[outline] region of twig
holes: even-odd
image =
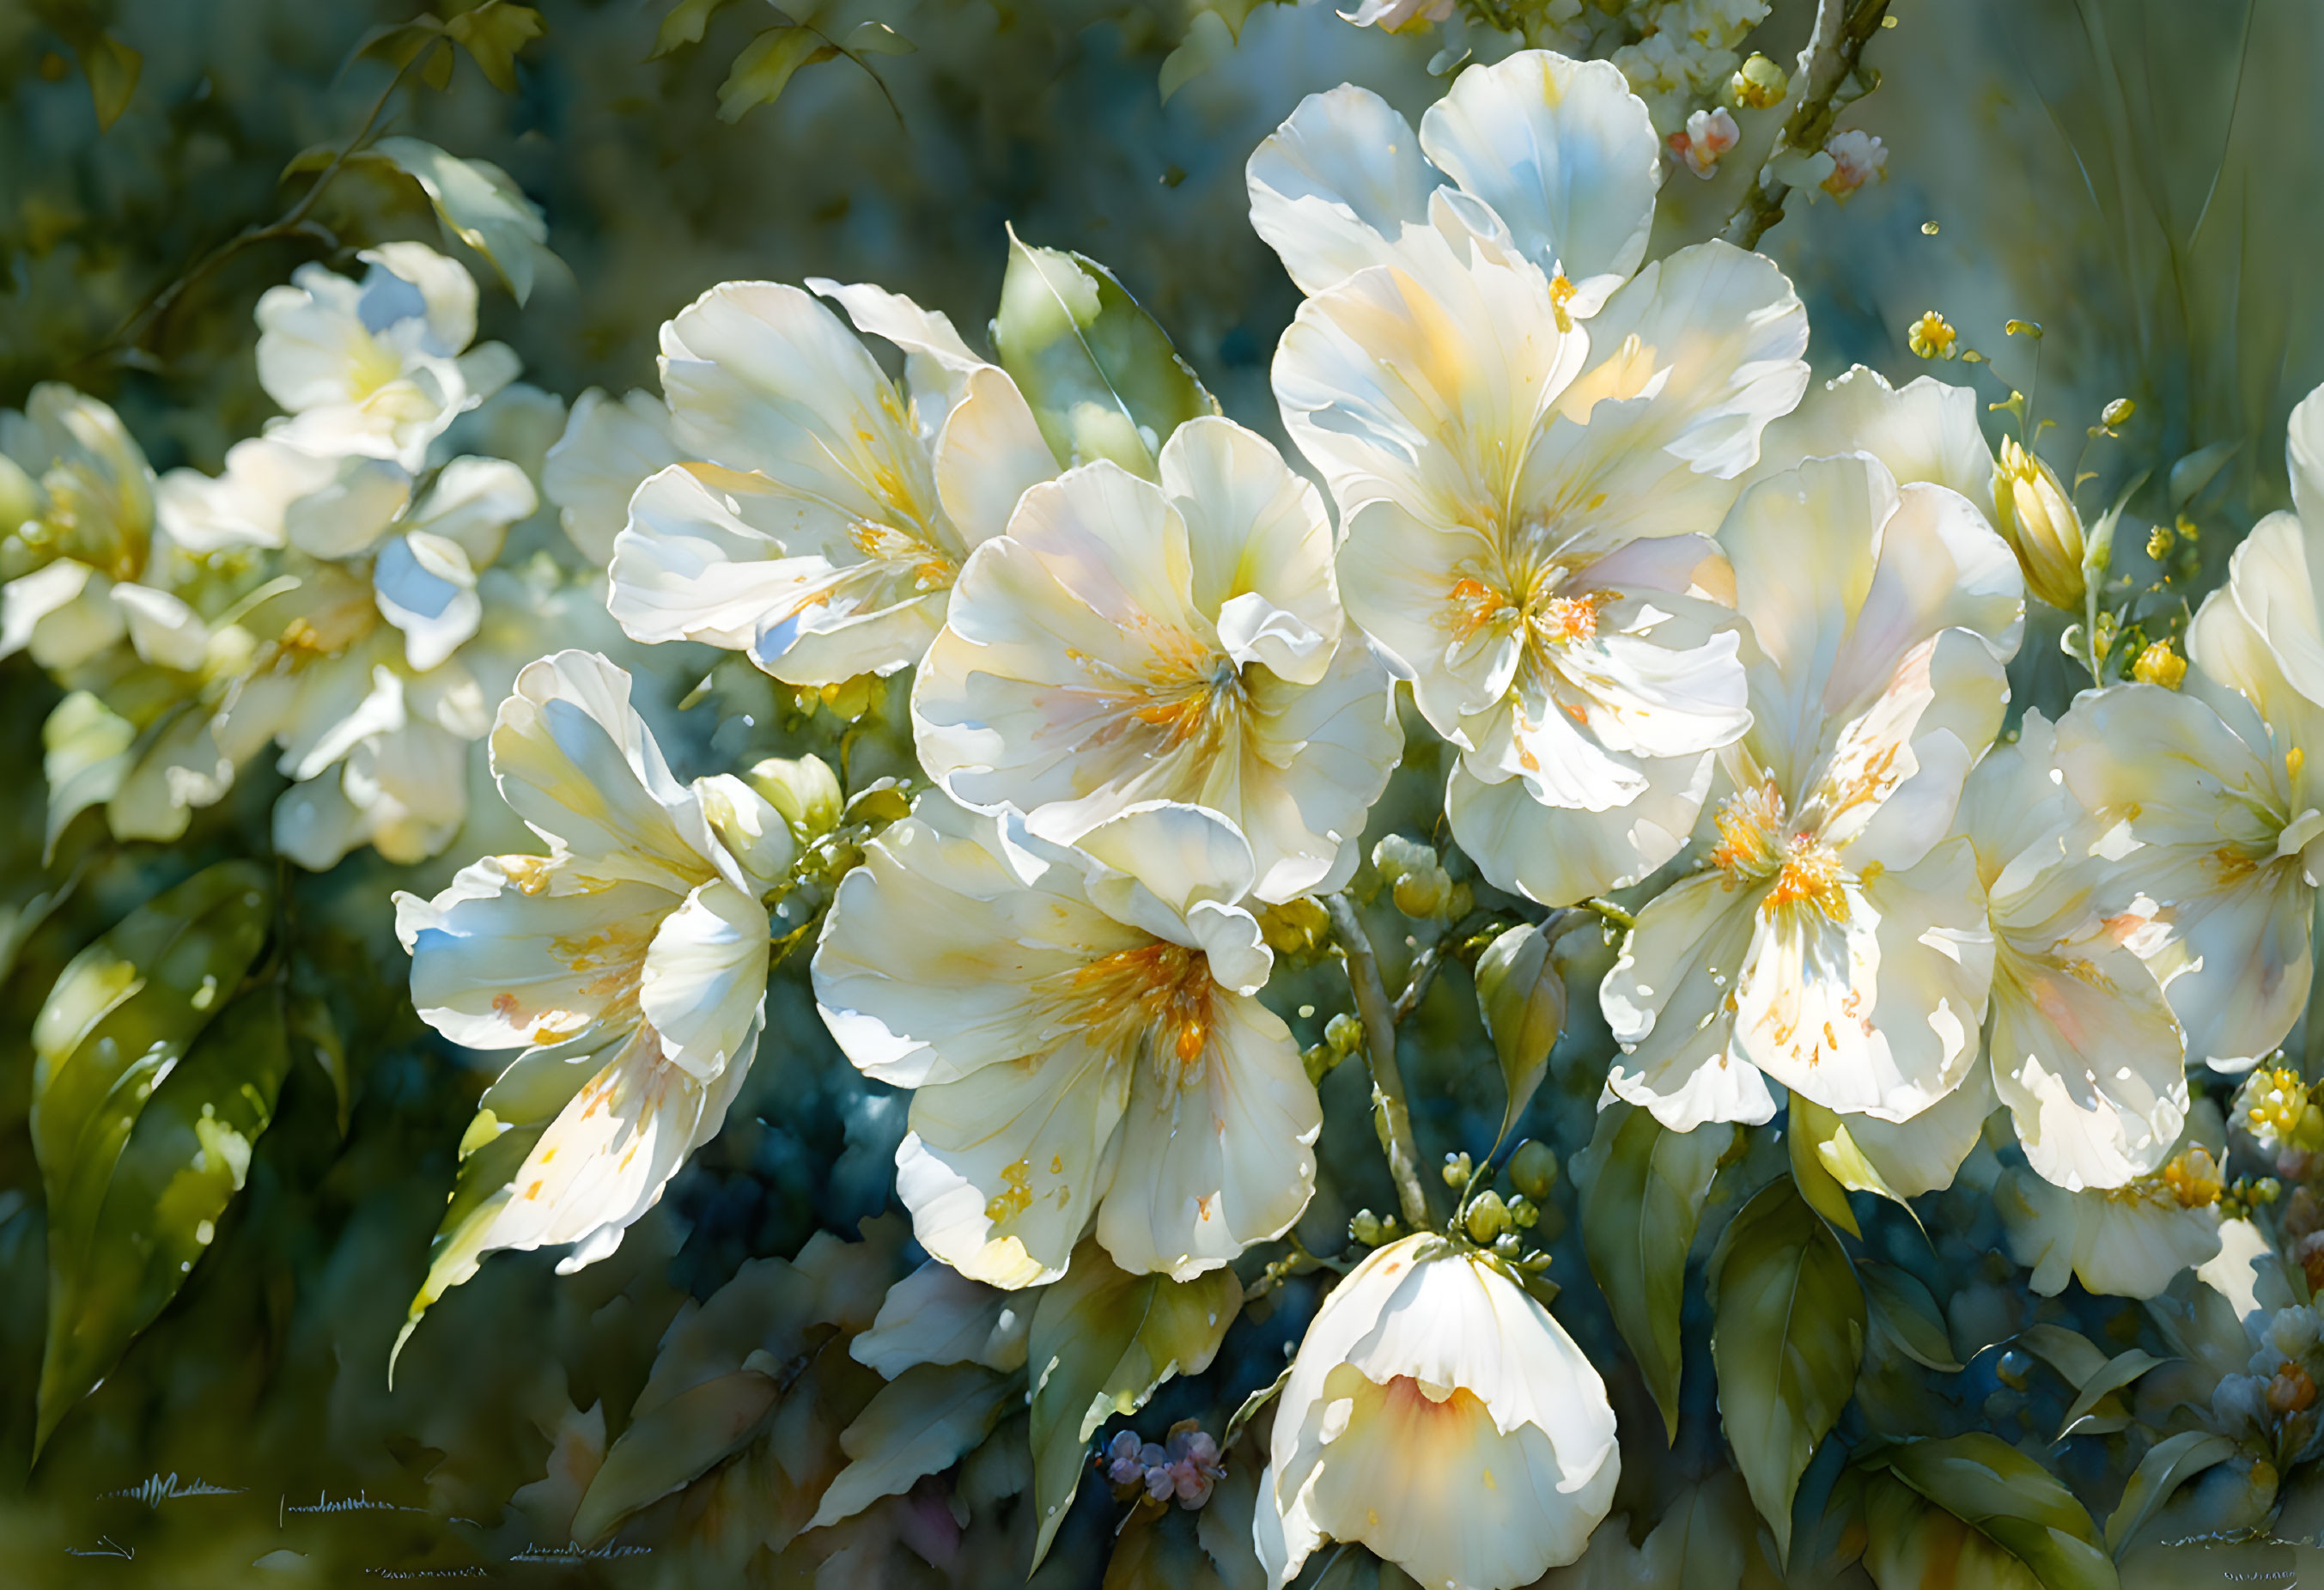
[[[1800,97],[1751,187],[1720,234],[1724,240],[1747,249],[1755,248],[1763,234],[1783,217],[1791,185],[1775,175],[1776,162],[1788,153],[1821,150],[1830,134],[1838,110],[1833,102],[1848,79],[1856,71],[1865,45],[1880,27],[1890,0],[1820,0],[1808,43],[1800,55],[1794,75]]]
[[[1403,1081],[1397,1066],[1395,1020],[1381,979],[1372,946],[1351,901],[1342,892],[1324,896],[1357,1006],[1372,1074],[1375,1123],[1397,1190],[1403,1219],[1411,1231],[1425,1230],[1431,1222]]]
[[[337,243],[334,233],[308,218],[326,190],[368,142],[389,102],[420,56],[416,55],[397,69],[348,141],[338,149],[305,193],[290,209],[272,223],[249,226],[200,256],[179,276],[153,291],[109,334],[103,343],[74,363],[75,370],[105,362],[129,363],[131,356],[143,349],[148,338],[156,336],[190,289],[241,252],[259,243],[301,236],[332,247]]]

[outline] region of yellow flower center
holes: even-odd
[[[1729,797],[1713,817],[1722,840],[1711,854],[1712,865],[1728,876],[1729,886],[1767,884],[1760,909],[1771,912],[1803,905],[1836,923],[1849,914],[1844,890],[1852,878],[1836,850],[1813,832],[1790,830],[1782,797],[1771,781]]]
[[[1047,990],[1064,1024],[1078,1030],[1092,1045],[1126,1058],[1141,1053],[1150,1054],[1167,1079],[1188,1086],[1199,1078],[1213,1025],[1215,990],[1204,952],[1158,939],[1139,948],[1113,952],[1050,980]]]

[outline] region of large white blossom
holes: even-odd
[[[1555,1320],[1491,1255],[1423,1233],[1375,1250],[1328,1294],[1301,1344],[1278,1402],[1254,1518],[1254,1545],[1273,1586],[1281,1590],[1324,1541],[1360,1542],[1428,1586],[1462,1590],[1509,1590],[1579,1557],[1611,1505],[1620,1470],[1614,1415],[1600,1374]]]
[[[1132,806],[1088,831],[1074,849],[1038,838],[1016,814],[977,816],[935,792],[867,849],[864,864],[843,882],[813,964],[816,1003],[843,1050],[869,1076],[914,1092],[897,1184],[925,1249],[973,1278],[1010,1289],[1056,1279],[1093,1216],[1097,1238],[1123,1270],[1188,1278],[1228,1262],[1249,1243],[1278,1236],[1301,1213],[1312,1189],[1321,1107],[1288,1028],[1255,997],[1273,961],[1244,899],[1256,877],[1249,845],[1229,822],[1205,809],[1161,801]]]
[[[1260,899],[1275,901],[1344,883],[1354,868],[1366,811],[1384,788],[1400,746],[1388,677],[1342,618],[1332,575],[1333,534],[1319,495],[1261,438],[1224,419],[1204,417],[1182,424],[1160,450],[1158,486],[1105,461],[1079,467],[1024,494],[1005,533],[972,554],[912,691],[913,723],[921,763],[954,798],[980,809],[1019,809],[1032,832],[1065,843],[1133,804],[1161,798],[1204,805],[1231,818],[1252,843]]]
[[[1960,814],[1987,893],[1996,950],[1987,1044],[1995,1091],[2010,1110],[2027,1161],[2045,1179],[2069,1189],[2116,1188],[2160,1167],[2184,1124],[2190,1098],[2183,1072],[2185,1041],[2155,975],[2139,952],[2161,936],[2144,914],[2107,908],[2115,885],[2112,864],[2089,854],[2095,831],[2055,766],[2057,731],[2038,711],[2027,712],[2017,742],[1993,749],[1967,782]]]
[[[1749,661],[1753,727],[1724,757],[1731,791],[1719,806],[1710,865],[1646,904],[1600,993],[1608,1021],[1623,1049],[1608,1086],[1677,1131],[1713,1120],[1766,1121],[1775,1106],[1770,1079],[1835,1112],[1907,1121],[1953,1091],[1975,1063],[1995,955],[1985,892],[1969,839],[1950,834],[1964,780],[1999,727],[2007,694],[2003,670],[2023,627],[2023,583],[2007,547],[1965,498],[1934,484],[1899,485],[1875,458],[1855,454],[1810,461],[1750,488],[1720,532],[1755,640]]]
[[[421,1016],[450,1040],[478,1049],[522,1051],[489,1091],[465,1153],[475,1153],[505,1130],[532,1133],[521,1160],[431,1267],[431,1294],[457,1283],[490,1251],[573,1244],[558,1268],[567,1273],[613,1251],[624,1229],[653,1205],[688,1153],[717,1131],[760,1042],[770,949],[765,901],[792,861],[792,834],[777,812],[740,780],[723,775],[678,785],[631,701],[630,676],[595,652],[564,652],[529,664],[498,713],[489,741],[493,770],[507,803],[549,846],[549,855],[489,856],[467,867],[434,900],[397,894],[397,933],[412,957],[411,997]]]
[[[2063,1290],[2070,1274],[2089,1292],[2144,1299],[2160,1295],[2181,1270],[2205,1264],[2221,1252],[2220,1175],[2209,1151],[2199,1145],[2186,1149],[2156,1171],[2116,1187],[2073,1192],[2023,1169],[2008,1173],[1996,1185],[1995,1200],[2014,1258],[2033,1271],[2028,1283],[2036,1293],[2052,1297]]]
[[[593,386],[574,401],[562,434],[547,454],[542,480],[544,494],[558,507],[563,528],[576,549],[592,563],[603,567],[611,561],[615,539],[628,522],[630,501],[640,484],[680,459],[667,406],[650,393],[633,390],[619,400]]]
[[[1717,242],[1683,249],[1639,271],[1661,167],[1647,113],[1613,68],[1532,51],[1464,72],[1415,134],[1383,101],[1353,87],[1311,97],[1250,162],[1253,220],[1310,296],[1277,351],[1273,384],[1293,438],[1323,472],[1344,516],[1339,583],[1349,615],[1412,686],[1422,713],[1459,751],[1446,797],[1453,833],[1491,882],[1554,904],[1637,881],[1676,854],[1701,811],[1715,753],[1749,723],[1728,567],[1711,540],[1758,453],[1761,429],[1795,404],[1806,382],[1804,313],[1789,283],[1767,259]]]
[[[946,319],[873,286],[809,283],[842,304],[861,328],[906,351],[906,384],[890,381],[856,336],[809,291],[770,282],[729,282],[711,290],[662,328],[661,376],[677,447],[700,463],[665,467],[635,490],[628,526],[614,541],[610,607],[628,633],[640,641],[694,640],[746,652],[768,672],[792,684],[827,684],[864,673],[888,674],[918,661],[943,620],[946,600],[968,553],[1002,530],[1023,489],[1057,468],[1026,401],[1004,371],[973,354]]]

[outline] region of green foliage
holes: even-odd
[[[1157,478],[1160,448],[1180,422],[1219,409],[1165,333],[1105,267],[1081,254],[1026,245],[1010,228],[1009,263],[991,335],[1001,361],[1031,405],[1041,431],[1062,467],[1105,458],[1148,479]]]
[[[445,230],[490,262],[520,305],[526,301],[540,272],[560,266],[546,246],[547,225],[542,214],[505,171],[490,162],[456,157],[415,137],[383,137],[355,158],[384,162],[420,184]]]
[[[1573,1159],[1573,1174],[1582,1193],[1582,1234],[1590,1267],[1663,1415],[1667,1439],[1676,1438],[1681,1365],[1679,1317],[1686,1259],[1712,1178],[1734,1138],[1732,1128],[1713,1125],[1685,1133],[1669,1132],[1648,1112],[1616,1101],[1599,1114],[1590,1146]]]
[[[1709,1270],[1715,1317],[1712,1345],[1722,1426],[1755,1504],[1775,1535],[1780,1555],[1789,1555],[1794,1496],[1803,1472],[1852,1393],[1864,1347],[1865,1300],[1839,1241],[1787,1180],[1766,1187],[1738,1212],[1722,1236]]]
[[[1474,978],[1480,1012],[1499,1062],[1506,1101],[1496,1148],[1509,1137],[1546,1074],[1549,1058],[1565,1022],[1566,991],[1563,969],[1551,959],[1549,937],[1537,926],[1524,923],[1498,935],[1478,957]]]
[[[798,68],[837,58],[841,51],[818,32],[806,27],[785,23],[762,32],[737,56],[719,94],[719,115],[724,121],[734,122],[754,106],[775,104]]]
[[[2015,1565],[2043,1590],[2117,1590],[2119,1578],[2086,1509],[2049,1471],[2009,1444],[1980,1430],[1948,1438],[1909,1441],[1883,1450],[1867,1463],[1894,1478],[1886,1484],[1876,1481],[1868,1497],[1869,1540],[1866,1563],[1883,1590],[1910,1585],[1941,1590],[1943,1586],[2001,1583]],[[1974,1548],[1987,1544],[2007,1555],[2005,1561]],[[1979,1541],[1964,1542],[1965,1532],[1974,1531]],[[1981,1574],[1963,1571],[1981,1561]]]
[[[1029,1341],[1034,1492],[1039,1523],[1034,1562],[1045,1557],[1086,1469],[1090,1437],[1110,1416],[1138,1410],[1161,1383],[1176,1374],[1196,1374],[1208,1367],[1241,1306],[1241,1286],[1230,1270],[1215,1270],[1185,1283],[1160,1274],[1129,1275],[1115,1268],[1093,1240],[1076,1249],[1065,1277],[1044,1291],[1035,1308]]]
[[[161,1311],[214,1237],[217,1221],[246,1177],[251,1146],[270,1123],[287,1060],[280,1006],[271,989],[236,997],[267,936],[274,899],[265,871],[254,862],[225,862],[141,906],[65,966],[34,1022],[32,1134],[48,1197],[50,1304],[36,1441],[42,1445],[69,1408],[104,1376],[131,1341]]]
[[[851,1461],[823,1493],[811,1529],[851,1517],[881,1497],[903,1493],[923,1476],[942,1472],[984,1441],[1011,1403],[1021,1404],[1025,1380],[1021,1373],[1001,1374],[973,1363],[914,1364],[881,1390],[839,1438]]]
[[[2137,1465],[2105,1528],[2105,1545],[2109,1551],[2119,1552],[2159,1507],[2181,1486],[2202,1472],[2229,1458],[2236,1453],[2236,1444],[2225,1437],[2199,1430],[2188,1430],[2166,1437],[2151,1447]]]
[[[1859,1262],[1855,1273],[1865,1292],[1869,1320],[1908,1357],[1928,1368],[1945,1373],[1958,1373],[1963,1366],[1955,1360],[1941,1313],[1923,1283],[1905,1270],[1868,1260]]]

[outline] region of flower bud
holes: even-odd
[[[883,826],[900,820],[910,813],[909,797],[893,778],[885,778],[867,786],[847,800],[842,814],[849,820]]]
[[[1359,1210],[1350,1222],[1350,1232],[1353,1241],[1368,1246],[1378,1245],[1383,1239],[1384,1234],[1380,1221],[1370,1209]]]
[[[2135,415],[2135,406],[2133,401],[2126,398],[2117,398],[2106,405],[2101,413],[2101,423],[2108,429],[2116,428],[2127,422]]]
[[[2014,439],[2004,438],[1993,480],[1999,530],[2015,552],[2031,594],[2053,606],[2070,611],[2080,610],[2084,599],[2084,534],[2079,516],[2053,471]]]
[[[1513,1227],[1510,1212],[1498,1193],[1489,1190],[1471,1203],[1466,1213],[1465,1226],[1471,1239],[1481,1246],[1491,1244]]]
[[[2167,640],[2159,640],[2146,646],[2132,664],[2132,678],[2138,682],[2158,685],[2168,689],[2179,689],[2186,673],[2187,661],[2174,652]]]
[[[1271,950],[1286,957],[1314,954],[1325,943],[1331,931],[1328,911],[1312,897],[1302,896],[1278,904],[1269,905],[1259,911],[1258,918],[1262,936]]]
[[[1731,76],[1729,86],[1730,96],[1736,104],[1746,109],[1766,109],[1777,104],[1784,98],[1788,88],[1787,77],[1782,67],[1763,53],[1753,52]]]
[[[833,770],[819,757],[809,755],[799,759],[769,758],[755,764],[749,772],[750,784],[781,814],[797,834],[811,838],[829,830],[838,821],[843,805],[842,789]]]
[[[1443,1179],[1447,1186],[1457,1191],[1466,1188],[1473,1173],[1471,1157],[1465,1152],[1447,1153],[1442,1170]]]
[[[1333,1015],[1326,1024],[1324,1037],[1327,1043],[1335,1053],[1343,1056],[1354,1052],[1362,1043],[1363,1032],[1360,1021],[1352,1014],[1343,1012]]]
[[[1508,1171],[1511,1183],[1521,1194],[1537,1205],[1547,1199],[1558,1174],[1558,1157],[1547,1145],[1536,1140],[1528,1140],[1519,1145],[1509,1161]]]
[[[1508,1199],[1508,1208],[1512,1220],[1519,1229],[1532,1229],[1538,1222],[1541,1214],[1535,1203],[1521,1192]]]
[[[1509,929],[1493,940],[1477,959],[1474,980],[1480,1015],[1497,1050],[1508,1092],[1508,1123],[1513,1125],[1539,1084],[1544,1067],[1561,1033],[1566,1012],[1566,990],[1563,974],[1550,954],[1549,938],[1537,927],[1528,924]]]

